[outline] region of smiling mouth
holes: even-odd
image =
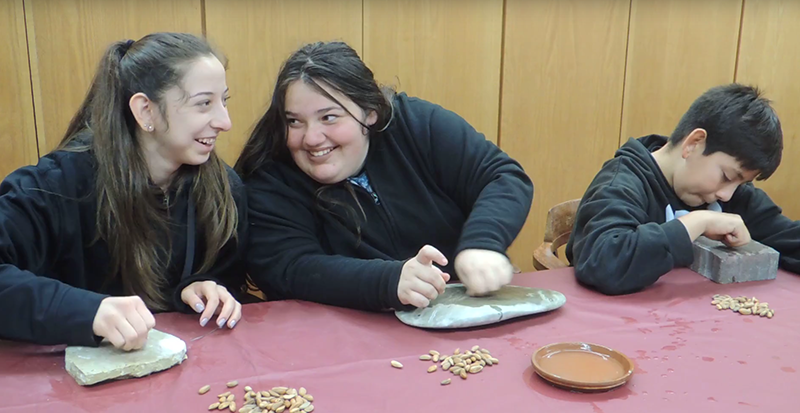
[[[329,148],[324,150],[318,151],[308,151],[309,154],[313,157],[321,157],[333,151],[337,147],[332,147],[334,148]]]
[[[213,145],[215,142],[216,138],[204,138],[200,139],[196,139],[196,141],[204,145],[209,146]]]

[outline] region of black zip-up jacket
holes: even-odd
[[[92,329],[93,320],[101,301],[106,297],[132,295],[124,291],[119,277],[110,278],[110,254],[108,245],[102,240],[95,242],[97,205],[95,190],[96,167],[92,152],[57,151],[42,157],[37,165],[20,168],[8,176],[0,185],[0,313],[7,317],[0,325],[0,338],[44,344],[59,344],[93,346],[99,343]],[[154,202],[162,202],[169,216],[172,251],[166,276],[171,310],[193,312],[180,299],[181,289],[196,281],[212,280],[226,287],[236,297],[245,280],[243,250],[247,230],[246,199],[243,185],[237,175],[229,168],[229,176],[239,214],[238,241],[230,240],[222,249],[212,269],[205,273],[193,274],[203,263],[205,245],[202,233],[194,231],[194,204],[187,189],[166,195],[154,193]]]
[[[432,103],[398,94],[394,100],[394,117],[386,131],[372,137],[364,169],[378,202],[365,190],[353,184],[360,208],[342,183],[330,186],[322,192],[320,202],[315,194],[321,186],[297,167],[293,161],[273,161],[245,178],[251,224],[248,257],[248,273],[270,299],[294,298],[339,306],[376,311],[392,308],[406,308],[399,302],[397,291],[402,265],[426,244],[436,247],[449,259],[449,265],[442,269],[456,278],[452,266],[457,254],[466,249],[484,249],[504,253],[521,229],[527,217],[533,196],[533,185],[521,166],[454,113]]]

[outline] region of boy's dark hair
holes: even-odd
[[[780,164],[783,146],[782,131],[779,119],[771,105],[771,101],[762,96],[762,92],[758,88],[735,83],[711,88],[693,102],[688,111],[684,114],[670,138],[670,144],[677,145],[695,129],[701,128],[707,131],[706,145],[704,155],[720,152],[730,155],[740,162],[744,169],[759,172],[756,180],[765,180],[771,176]]]

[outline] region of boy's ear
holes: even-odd
[[[695,128],[681,143],[681,154],[684,159],[688,158],[693,153],[697,151],[702,154],[705,149],[707,134],[706,130],[699,128]]]

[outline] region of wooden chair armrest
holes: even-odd
[[[564,268],[569,266],[552,253],[552,243],[548,242],[545,242],[536,249],[533,254],[533,265],[538,270],[546,270],[551,269]]]

